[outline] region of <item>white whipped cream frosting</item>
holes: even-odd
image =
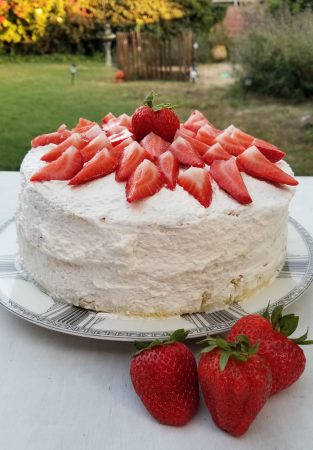
[[[29,177],[44,164],[39,158],[53,145],[32,149],[26,156],[21,167],[22,187],[16,219],[21,255],[24,267],[36,281],[55,297],[80,306],[100,311],[145,315],[177,314],[216,309],[245,297],[265,286],[276,276],[284,261],[287,233],[288,207],[295,188],[275,185],[251,177],[242,173],[246,185],[254,203],[248,205],[240,205],[213,182],[213,199],[209,208],[205,208],[178,185],[173,192],[165,188],[153,196],[133,204],[128,204],[125,195],[125,183],[117,183],[113,174],[77,187],[69,187],[66,181],[30,182]],[[287,163],[280,161],[279,166],[288,173],[293,173]]]

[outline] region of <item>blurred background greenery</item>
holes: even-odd
[[[158,92],[161,100],[170,101],[178,105],[177,110],[183,121],[193,109],[200,109],[217,127],[222,128],[233,123],[247,132],[272,142],[287,152],[287,158],[298,175],[313,175],[313,0],[274,0],[241,2],[240,6],[230,0],[158,0],[154,1],[128,0],[0,0],[0,119],[2,124],[0,138],[0,170],[18,170],[21,160],[30,146],[30,139],[38,134],[55,130],[63,122],[72,127],[80,116],[99,121],[108,111],[118,114],[125,112],[130,114],[152,88]],[[193,57],[199,76],[196,83],[165,80],[134,80],[119,84],[113,83],[117,65],[115,40],[112,41],[113,67],[104,66],[104,36],[105,24],[110,24],[113,32],[136,30],[149,33],[162,39],[174,40],[175,36],[192,30],[194,46]],[[75,85],[70,82],[70,66],[74,62],[78,69]]]

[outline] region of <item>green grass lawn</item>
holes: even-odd
[[[21,160],[30,146],[30,140],[38,134],[53,131],[63,122],[72,127],[80,116],[93,120],[100,120],[109,110],[118,115],[123,112],[130,114],[150,90],[158,91],[160,101],[170,101],[177,105],[177,111],[183,121],[193,109],[200,109],[217,127],[222,128],[232,123],[249,133],[272,142],[287,152],[287,159],[293,167],[297,175],[313,175],[313,128],[304,130],[299,127],[300,116],[313,113],[312,104],[308,102],[296,105],[267,98],[244,96],[232,87],[217,88],[208,86],[202,81],[193,86],[188,83],[151,81],[147,82],[131,82],[117,85],[112,82],[114,71],[106,69],[101,63],[82,63],[78,65],[77,81],[74,86],[70,84],[69,68],[68,64],[46,63],[21,63],[0,63],[0,119],[1,123],[0,146],[0,170],[18,170]]]

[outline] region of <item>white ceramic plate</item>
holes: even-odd
[[[238,304],[233,305],[226,309],[211,313],[198,313],[159,319],[132,318],[123,316],[89,311],[54,300],[28,278],[25,273],[18,269],[15,263],[18,253],[14,220],[10,220],[0,227],[0,304],[8,310],[20,317],[38,325],[61,332],[86,337],[121,341],[148,340],[165,337],[172,331],[179,328],[189,329],[189,338],[199,337],[208,334],[222,333],[228,330],[237,319],[247,314],[260,312],[265,309],[268,303],[288,305],[296,301],[308,287],[313,279],[313,239],[299,223],[290,218],[289,222],[287,254],[285,265],[276,280],[259,294]]]

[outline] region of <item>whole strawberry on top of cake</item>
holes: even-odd
[[[81,118],[71,131],[64,124],[55,132],[36,137],[21,166],[22,187],[16,220],[21,262],[25,270],[54,298],[93,310],[143,316],[168,315],[214,310],[249,297],[266,286],[276,277],[284,262],[287,238],[288,207],[297,183],[288,164],[283,160],[285,153],[270,143],[245,133],[233,125],[223,130],[216,129],[201,112],[195,110],[183,124],[170,104],[154,105],[151,93],[132,116],[107,114],[100,124]]]

